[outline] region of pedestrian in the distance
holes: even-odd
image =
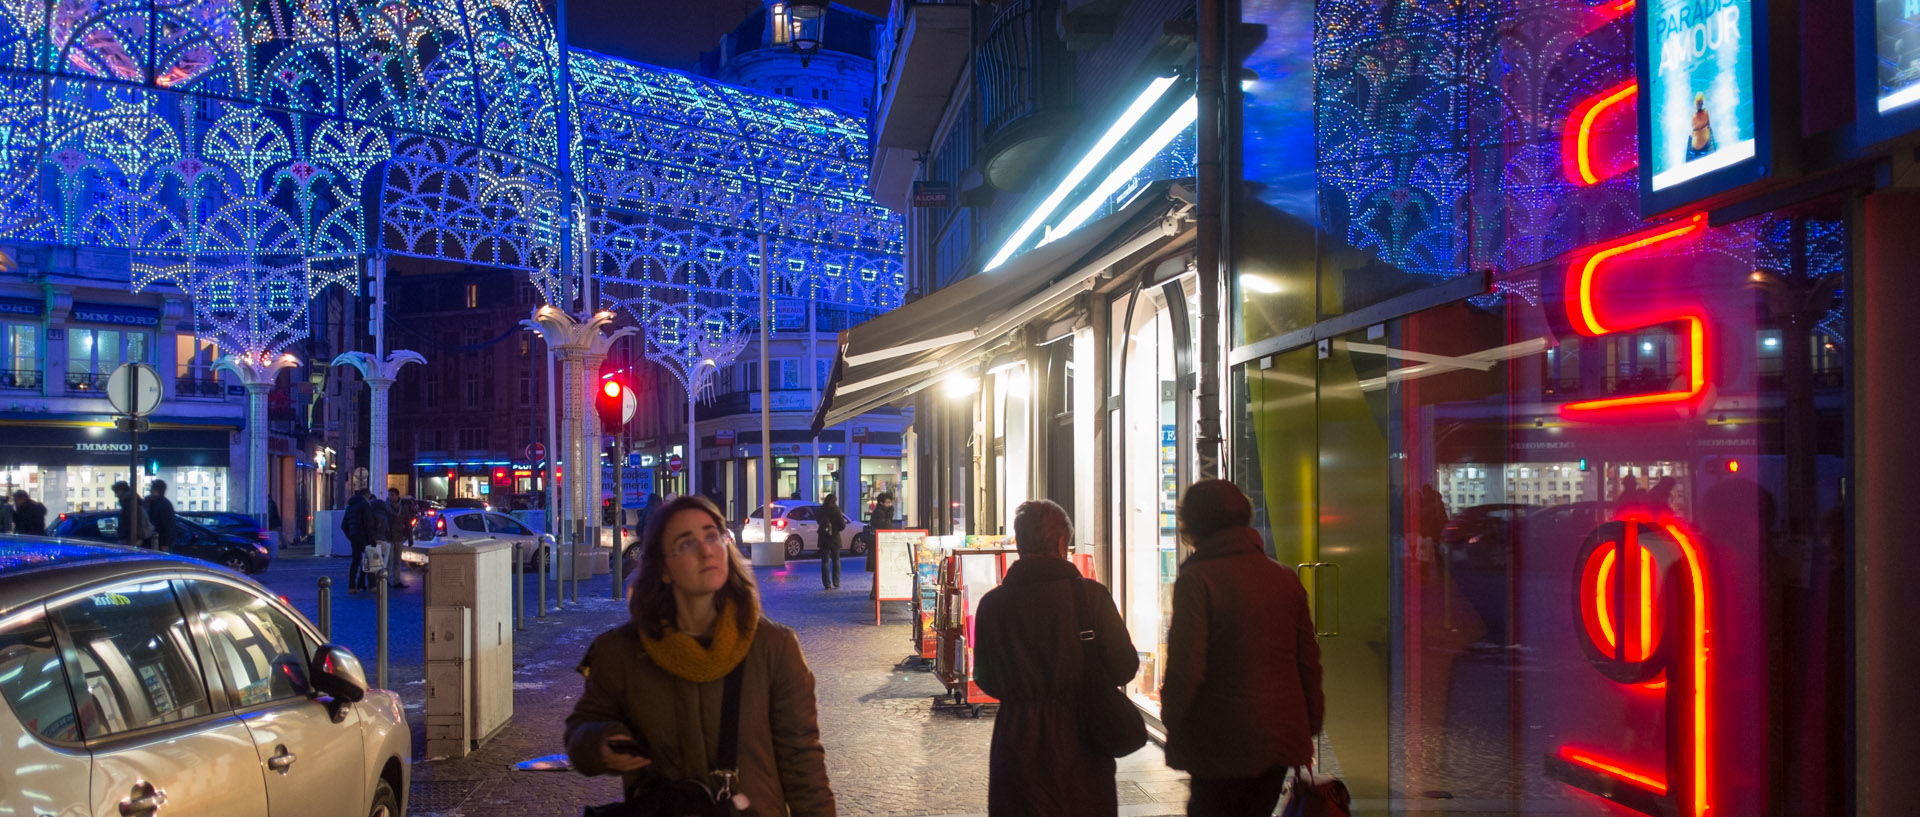
[[[12,496],[14,529],[16,533],[26,535],[45,535],[46,531],[45,523],[47,510],[44,505],[31,499],[30,495],[24,490],[16,490]]]
[[[580,666],[586,689],[565,724],[565,741],[572,766],[584,775],[620,774],[627,799],[660,798],[659,788],[690,780],[713,786],[721,769],[720,730],[730,698],[738,717],[732,788],[740,812],[758,817],[833,817],[837,813],[819,736],[815,682],[793,630],[763,617],[753,572],[741,562],[735,543],[717,507],[702,497],[683,497],[657,508],[642,536],[639,565],[627,585],[630,621],[595,638]]]
[[[267,523],[269,531],[279,532],[282,526],[282,518],[279,507],[273,498],[269,496],[268,505]]]
[[[150,548],[154,546],[154,531],[138,495],[126,481],[117,481],[110,487],[117,499],[119,509],[118,524],[118,539],[121,544],[134,547]]]
[[[17,529],[13,504],[6,502],[0,502],[0,533],[25,533]]]
[[[363,569],[367,549],[374,544],[376,533],[376,520],[371,504],[368,499],[369,492],[363,489],[354,492],[346,507],[343,519],[343,527],[351,547],[351,555],[348,588],[349,595],[367,589],[372,589],[370,583],[372,579]]]
[[[1097,673],[1103,683],[1116,687],[1134,678],[1140,661],[1111,595],[1101,584],[1083,578],[1068,557],[1074,531],[1065,510],[1053,502],[1043,500],[1021,503],[1013,519],[1019,559],[1007,571],[1001,584],[981,598],[975,622],[979,643],[975,655],[975,680],[983,691],[1001,701],[990,749],[988,814],[992,817],[1111,817],[1117,813],[1116,759],[1087,745],[1081,737],[1079,708],[1075,704],[1085,689],[1083,673]],[[1084,604],[1093,622],[1097,666],[1086,666],[1079,612]]]
[[[847,520],[840,508],[835,494],[829,492],[821,505],[816,510],[816,533],[823,585],[827,589],[839,588],[841,573],[841,533],[847,528]]]
[[[1319,654],[1306,593],[1296,573],[1267,556],[1260,533],[1251,527],[1251,502],[1234,484],[1223,480],[1207,480],[1190,487],[1177,507],[1179,531],[1195,547],[1175,582],[1167,661],[1161,697],[1168,766],[1191,773],[1189,817],[1266,817],[1273,814],[1290,769],[1313,761],[1313,736],[1321,731],[1324,712]]]
[[[164,480],[156,479],[150,483],[150,490],[146,502],[150,522],[156,533],[157,546],[161,551],[172,552],[177,544],[179,528],[175,507],[167,496],[168,485]]]
[[[386,500],[376,505],[376,515],[384,507],[385,515],[382,536],[386,541],[384,563],[391,588],[407,590],[408,586],[401,577],[399,553],[401,545],[407,541],[407,532],[410,527],[398,489],[389,487]]]
[[[878,561],[878,531],[892,529],[894,525],[894,498],[890,492],[883,492],[876,497],[869,519],[867,531],[868,543],[865,561],[865,570],[870,574],[876,574]],[[870,598],[877,598],[877,575],[870,576]]]

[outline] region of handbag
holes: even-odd
[[[1281,817],[1351,817],[1351,796],[1343,781],[1333,776],[1316,774],[1308,767],[1298,767],[1294,769]]]
[[[737,774],[740,697],[745,661],[725,676],[719,749],[716,769],[708,774],[711,782],[691,778],[678,780],[658,779],[632,792],[622,802],[585,807],[581,817],[728,817],[750,805],[745,795],[733,792],[733,787]]]
[[[1075,578],[1073,588],[1078,612],[1079,636],[1083,650],[1082,676],[1078,707],[1081,739],[1092,749],[1115,758],[1125,757],[1142,748],[1148,740],[1144,719],[1140,711],[1118,687],[1104,683],[1097,672],[1101,662],[1096,625],[1087,597],[1089,580]]]

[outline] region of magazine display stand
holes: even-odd
[[[968,547],[947,551],[941,561],[937,577],[937,598],[932,625],[936,642],[935,673],[947,689],[946,703],[937,697],[934,704],[935,710],[963,710],[978,718],[985,707],[999,702],[983,692],[973,680],[975,636],[975,618],[981,598],[1000,584],[1009,566],[1019,558],[1019,553],[1008,547],[975,547],[971,540]],[[973,537],[980,544],[1007,544],[1001,537]]]

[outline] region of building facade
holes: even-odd
[[[828,108],[863,122],[873,110],[874,37],[885,21],[871,15],[840,5],[830,5],[824,24],[824,38],[819,50],[805,61],[776,36],[774,26],[785,17],[784,2],[764,0],[761,7],[721,40],[717,49],[701,54],[699,74],[766,93],[793,99],[801,104]]]
[[[1205,384],[1223,379],[1221,472],[1248,492],[1271,557],[1296,569],[1312,596],[1329,706],[1320,762],[1388,814],[1449,806],[1516,814],[1898,813],[1919,794],[1900,764],[1916,750],[1901,693],[1920,673],[1898,644],[1898,589],[1920,573],[1895,531],[1912,521],[1896,474],[1915,444],[1899,423],[1913,388],[1896,359],[1910,338],[1913,193],[1904,179],[1916,133],[1901,72],[1883,70],[1873,36],[1841,48],[1852,10],[1786,3],[1801,24],[1712,39],[1749,57],[1688,63],[1735,77],[1742,93],[1664,76],[1671,60],[1635,53],[1664,15],[1629,4],[1539,3],[1423,8],[1346,3],[902,3],[889,22],[874,131],[875,199],[909,204],[910,273],[919,298],[846,336],[821,421],[881,405],[915,405],[914,440],[947,465],[923,477],[923,525],[937,532],[1002,533],[1018,501],[1049,497],[1073,511],[1080,545],[1119,602],[1143,665],[1129,692],[1156,716],[1172,583],[1189,551],[1174,518],[1180,489],[1207,472]],[[1180,159],[1178,128],[1216,124],[1225,180],[1208,188],[1202,147],[1191,175],[1144,169]],[[1034,36],[1008,73],[999,32],[1018,29],[1022,13],[1064,22]],[[1022,77],[1023,105],[995,104],[1007,75]],[[1047,145],[1046,110],[1080,127]],[[1902,19],[1884,8],[1857,25],[1884,31]],[[1218,229],[1217,260],[1188,233]],[[1220,73],[1198,71],[1210,37]]]

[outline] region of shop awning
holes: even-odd
[[[1155,183],[1120,210],[1059,239],[1031,250],[991,270],[977,273],[915,301],[843,332],[832,374],[813,418],[813,432],[843,423],[874,409],[901,400],[943,379],[953,370],[973,363],[978,354],[1010,331],[1041,316],[1090,287],[1101,272],[1178,234],[1191,205],[1186,190],[1170,182]]]

